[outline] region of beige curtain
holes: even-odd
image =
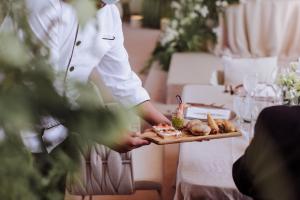
[[[246,0],[245,3],[228,7],[221,20],[221,28],[219,37],[219,53],[228,54],[246,57],[255,56],[253,57],[274,56],[279,56],[281,60],[291,60],[300,57],[300,0]]]

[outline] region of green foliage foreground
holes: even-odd
[[[84,91],[76,106],[68,101],[64,96],[59,94],[53,86],[54,77],[56,76],[51,69],[49,62],[49,51],[38,39],[34,37],[27,23],[26,11],[24,1],[16,0],[8,0],[0,2],[1,14],[10,16],[14,24],[13,29],[7,32],[0,32],[0,127],[6,135],[0,141],[0,198],[7,200],[23,200],[62,199],[63,195],[57,188],[59,178],[65,176],[66,172],[76,170],[79,154],[86,147],[96,142],[110,144],[117,138],[127,124],[123,112],[111,112],[101,107],[98,103],[96,97],[87,92],[88,88],[84,85],[74,82],[73,87],[80,91]],[[53,166],[52,170],[46,175],[40,173],[35,167],[33,156],[23,145],[20,133],[26,131],[33,131],[37,133],[41,133],[41,129],[39,125],[43,116],[52,116],[62,122],[67,129],[69,134],[68,145],[58,148],[55,157],[48,157]]]

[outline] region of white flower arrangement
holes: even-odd
[[[216,32],[214,31],[218,24],[219,14],[221,12],[232,3],[239,3],[240,0],[178,0],[176,1],[172,1],[171,6],[173,10],[173,17],[170,19],[167,27],[163,29],[160,40],[153,54],[152,61],[156,61],[158,60],[165,70],[168,70],[169,65],[172,54],[176,52],[197,51],[209,51],[209,44],[213,44],[216,40]]]
[[[286,102],[290,104],[297,104],[299,103],[300,93],[300,77],[298,73],[297,74],[297,69],[299,65],[300,64],[295,62],[290,64],[289,68],[285,69],[279,76],[278,81],[278,85],[282,88],[283,94],[284,92],[283,97]]]

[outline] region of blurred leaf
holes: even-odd
[[[89,20],[96,15],[97,10],[95,5],[96,5],[94,0],[72,0],[72,4],[75,9],[77,13],[78,19],[80,24],[83,25],[87,23],[88,21]]]
[[[29,62],[30,58],[28,54],[28,50],[26,48],[21,42],[18,37],[16,37],[14,33],[9,33],[11,34],[6,33],[2,33],[1,35],[0,33],[0,58],[2,62],[7,63],[15,67],[24,67]]]
[[[114,111],[109,110],[100,104],[95,93],[91,91],[88,85],[70,81],[70,87],[62,82],[63,78],[54,72],[49,61],[49,49],[34,36],[27,21],[27,14],[23,0],[7,0],[0,3],[0,13],[8,13],[14,23],[14,33],[0,33],[0,130],[1,134],[0,151],[0,193],[1,199],[18,200],[52,200],[63,199],[64,191],[61,191],[59,186],[68,171],[75,171],[79,165],[80,156],[88,147],[97,143],[110,145],[123,134],[128,127],[128,123],[131,119],[128,113],[121,109]],[[36,132],[38,137],[43,131],[40,125],[43,119],[50,116],[60,121],[68,131],[68,138],[51,153],[42,155],[48,166],[40,169],[32,154],[25,148],[20,134],[25,131]],[[90,0],[86,1],[77,0],[73,2],[78,14],[80,23],[85,23],[96,14],[95,1]],[[81,97],[72,103],[65,95],[65,89],[75,91]]]

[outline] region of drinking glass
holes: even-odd
[[[237,126],[241,128],[241,129],[243,128],[242,125],[243,123],[242,122],[243,118],[242,120],[245,105],[243,104],[245,104],[244,99],[244,97],[237,95],[235,97],[234,95],[233,104],[233,109],[237,116]]]
[[[258,84],[258,75],[256,74],[248,74],[250,75],[246,75],[243,80],[243,84],[245,91],[246,89],[247,95],[247,96],[251,96],[250,97],[255,95],[255,91]]]

